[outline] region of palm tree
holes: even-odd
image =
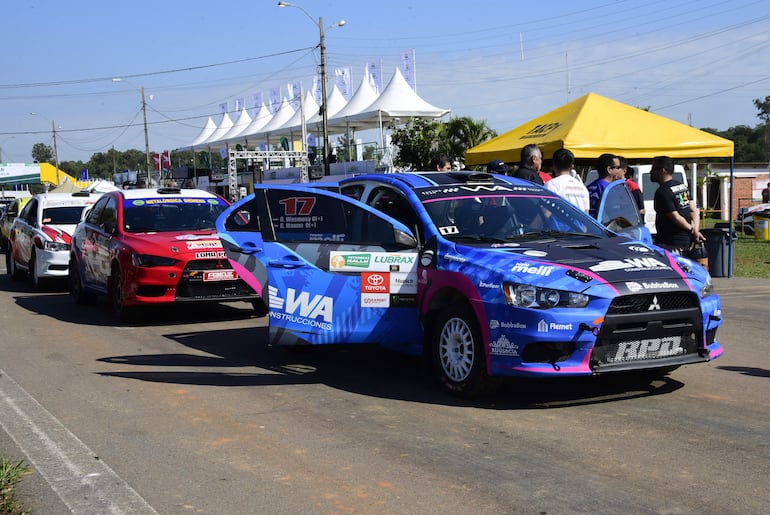
[[[460,157],[464,159],[465,154],[467,150],[492,138],[497,136],[497,132],[488,127],[485,120],[475,120],[469,117],[465,116],[450,119],[447,123],[446,132],[448,138],[449,150],[449,155]]]

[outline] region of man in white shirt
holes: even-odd
[[[560,149],[553,153],[552,164],[554,175],[553,179],[545,183],[545,187],[561,196],[588,214],[590,205],[589,193],[586,187],[580,179],[572,175],[574,163],[574,155],[569,149]]]

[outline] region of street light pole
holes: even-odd
[[[330,148],[328,125],[327,74],[326,73],[326,51],[323,18],[319,16],[318,21],[319,35],[320,67],[322,96],[320,110],[322,119],[324,170],[325,175],[330,175],[330,159],[332,154]],[[277,5],[280,7],[294,7],[300,10],[310,19],[315,23],[315,19],[302,7],[285,1],[279,1]],[[332,26],[344,26],[346,21],[340,20]]]
[[[322,96],[322,102],[320,107],[322,118],[322,127],[324,150],[324,176],[330,176],[330,161],[331,153],[329,149],[328,117],[327,100],[327,86],[326,63],[326,55],[325,40],[323,24],[323,18],[319,17],[318,23],[320,39],[320,65]]]

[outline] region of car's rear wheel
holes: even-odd
[[[68,279],[69,291],[76,303],[82,305],[93,304],[95,300],[94,294],[85,291],[82,282],[77,263],[74,259],[71,259],[69,266]]]
[[[13,250],[10,244],[6,253],[6,269],[8,273],[13,280],[21,280],[23,277],[23,272],[17,268],[15,260],[13,256]]]
[[[500,384],[499,378],[490,378],[487,372],[481,333],[475,317],[470,307],[466,305],[448,307],[438,315],[433,333],[432,352],[432,365],[435,377],[441,386],[450,393],[464,397],[470,397],[494,391]]]

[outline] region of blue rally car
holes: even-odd
[[[271,344],[290,345],[373,343],[428,358],[439,383],[452,393],[467,397],[492,390],[504,376],[561,376],[639,370],[662,374],[684,364],[711,361],[724,351],[714,336],[722,321],[719,297],[712,290],[711,277],[702,266],[653,246],[624,181],[614,182],[604,195],[598,221],[542,187],[507,176],[462,171],[363,175],[339,181],[339,192],[307,185],[255,185],[255,193],[230,206],[217,220],[218,235],[234,269],[265,299]]]

